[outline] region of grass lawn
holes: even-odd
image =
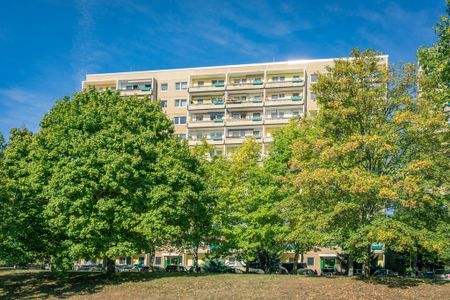
[[[0,299],[69,298],[76,299],[228,299],[331,299],[450,299],[450,283],[437,282],[425,280],[391,278],[382,280],[374,280],[364,281],[359,279],[342,277],[328,278],[281,275],[253,275],[241,274],[207,275],[144,273],[121,273],[111,278],[106,278],[102,273],[70,273],[69,277],[64,280],[58,281],[50,272],[40,271],[0,271]]]

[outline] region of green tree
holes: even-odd
[[[274,133],[274,139],[269,156],[264,165],[265,171],[270,177],[270,184],[276,187],[277,197],[280,199],[276,208],[283,222],[277,242],[283,245],[285,251],[294,251],[294,258],[293,273],[296,274],[298,267],[298,263],[299,257],[302,264],[304,263],[304,253],[316,247],[325,243],[325,232],[321,230],[316,217],[311,212],[306,210],[297,198],[297,191],[288,180],[284,180],[283,177],[294,176],[297,172],[291,169],[289,164],[292,157],[292,143],[300,138],[303,133],[301,119],[293,119],[287,126],[283,126]]]
[[[229,160],[219,159],[216,163],[216,170],[220,170],[215,178],[218,197],[214,221],[218,230],[217,234],[222,240],[221,247],[222,253],[235,253],[237,258],[245,263],[247,272],[252,261],[261,256],[270,257],[272,253],[279,254],[282,248],[276,241],[280,228],[281,220],[275,208],[277,199],[273,197],[276,193],[276,187],[270,184],[270,174],[266,173],[261,163],[261,147],[254,139],[247,139],[242,146]],[[270,265],[264,265],[263,269],[268,269]]]
[[[410,200],[409,195],[401,193],[402,187],[409,182],[398,174],[406,171],[414,161],[410,154],[417,150],[418,137],[411,139],[412,128],[421,124],[414,117],[417,112],[422,111],[431,125],[426,129],[427,133],[436,132],[442,129],[442,109],[426,114],[427,108],[417,96],[417,78],[414,67],[409,65],[390,73],[386,64],[381,61],[376,52],[354,50],[350,60],[336,60],[334,66],[327,69],[327,73],[319,75],[319,81],[312,87],[316,93],[319,111],[316,117],[302,123],[302,136],[294,142],[291,168],[299,172],[289,180],[298,190],[297,198],[305,210],[311,212],[319,212],[316,222],[325,223],[332,239],[348,253],[356,256],[358,261],[364,262],[364,271],[367,276],[370,271],[371,244],[386,241],[391,247],[410,246],[416,242],[416,236],[408,234],[408,238],[397,240],[391,238],[390,234],[395,225],[400,226],[406,232],[411,232],[411,228],[406,224],[388,216],[385,212],[388,207],[403,206]],[[423,143],[435,144],[433,139],[426,139],[425,134],[420,136],[425,139]],[[427,154],[430,158],[440,150],[429,148],[431,152]],[[438,208],[441,202],[434,198],[433,206]]]
[[[35,145],[33,133],[26,129],[12,129],[10,133],[10,139],[5,150],[3,146],[3,141],[0,141],[0,211],[2,212],[0,220],[0,260],[4,262],[16,264],[25,264],[44,259],[47,250],[45,237],[47,234],[42,212],[43,212],[44,204],[38,196],[39,191],[41,187],[35,184],[32,177],[33,173],[33,167],[32,152]],[[1,136],[0,140],[4,140]]]
[[[192,180],[190,176],[195,166],[189,158],[187,149],[182,147],[172,134],[172,124],[160,109],[158,103],[134,97],[120,97],[118,93],[101,92],[91,89],[60,100],[43,119],[40,131],[37,136],[42,181],[45,186],[43,196],[49,201],[44,212],[53,235],[58,237],[60,241],[54,250],[55,260],[61,268],[68,268],[73,260],[82,257],[103,257],[108,272],[114,272],[114,258],[119,255],[132,255],[136,253],[149,251],[170,240],[178,241],[188,221],[183,220],[185,208],[193,203],[196,196],[190,185]]]

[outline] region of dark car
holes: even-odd
[[[373,274],[374,277],[395,277],[399,274],[391,270],[387,269],[378,269],[380,270],[376,270]]]
[[[143,264],[134,264],[132,268],[132,271],[139,272],[148,272],[150,268],[147,266]]]
[[[341,275],[340,271],[339,273],[335,268],[323,268],[321,271],[321,275],[324,276],[332,276]]]
[[[289,273],[289,272],[285,267],[281,266],[274,266],[270,268],[269,269],[269,274],[273,274],[288,275]]]
[[[172,272],[175,273],[185,273],[187,272],[186,268],[182,266],[170,265],[165,268],[165,272],[172,273]]]
[[[151,271],[155,273],[160,273],[165,272],[165,269],[163,267],[159,266],[152,266],[152,270]]]
[[[429,272],[420,272],[418,276],[419,278],[423,278],[432,279],[434,278],[434,274],[436,274],[432,271],[427,271]]]
[[[201,267],[198,267],[197,272],[198,273],[206,273],[206,272],[205,268]],[[194,267],[192,266],[191,266],[188,271],[190,273],[195,273]]]
[[[301,268],[303,269],[298,269],[297,271],[297,275],[314,276],[318,274],[314,271],[315,270],[305,268]]]

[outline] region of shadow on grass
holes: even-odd
[[[187,276],[191,277],[204,276],[204,274],[187,274],[165,273],[117,273],[112,277],[100,272],[69,272],[67,277],[61,281],[57,279],[56,274],[46,271],[40,272],[4,272],[0,273],[0,299],[32,299],[52,297],[65,298],[76,295],[87,295],[101,292],[106,286],[119,284],[127,282],[142,282],[154,280],[167,277],[174,277]]]
[[[438,281],[430,279],[414,278],[389,277],[375,277],[367,278],[359,277],[354,279],[357,280],[362,281],[369,284],[378,285],[382,285],[386,286],[390,288],[397,288],[404,289],[414,287],[421,285],[443,285],[448,284],[448,282],[442,281]]]

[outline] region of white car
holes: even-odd
[[[450,281],[450,270],[440,269],[436,269],[434,273],[434,279],[439,280],[441,280]]]

